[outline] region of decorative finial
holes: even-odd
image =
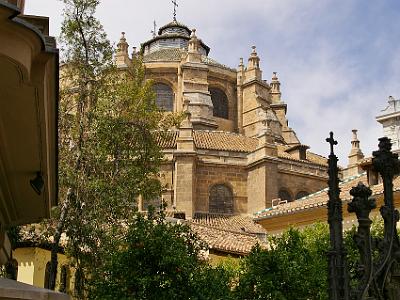
[[[176,0],[172,0],[171,2],[172,2],[174,6],[173,19],[175,22],[176,20],[176,8],[179,7]]]
[[[250,48],[252,48],[252,53],[257,54],[256,50],[256,46],[254,45]]]
[[[196,30],[194,27],[191,31],[191,37],[196,37]]]
[[[357,129],[353,129],[352,132],[352,141],[358,141],[358,137],[357,134],[358,130]]]
[[[121,32],[120,43],[122,43],[126,42],[125,33],[126,32]]]
[[[119,43],[117,44],[117,48],[118,52],[122,53],[127,54],[128,48],[129,46],[127,42],[126,43],[125,32],[121,32],[121,35]]]
[[[330,132],[330,137],[325,140],[330,144],[330,149],[331,153],[329,154],[334,155],[334,150],[333,146],[338,144],[338,143],[335,139],[334,141],[333,134],[334,136],[333,132]]]
[[[240,59],[239,66],[243,66],[244,64],[243,58],[241,57]]]
[[[278,80],[277,73],[278,72],[273,72],[272,80],[275,81],[277,81]]]

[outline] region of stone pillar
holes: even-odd
[[[277,72],[273,72],[273,73],[270,85],[271,89],[270,93],[272,102],[271,107],[275,113],[280,122],[282,126],[282,137],[285,142],[289,145],[300,145],[300,142],[296,134],[293,129],[288,126],[288,121],[286,117],[287,109],[287,105],[282,101],[281,97],[280,82],[277,75]]]
[[[359,163],[364,157],[364,156],[360,148],[360,142],[358,139],[357,134],[357,130],[353,128],[352,133],[352,139],[351,143],[352,147],[350,153],[348,157],[349,158],[349,162],[347,168],[343,170],[343,176],[345,177],[354,176],[359,174],[363,172],[363,170]]]
[[[115,57],[116,62],[116,66],[119,68],[124,68],[128,67],[131,63],[128,52],[128,48],[129,46],[127,42],[126,43],[125,32],[122,32],[122,35],[118,44],[117,45],[117,51]]]
[[[278,198],[278,180],[277,176],[278,172],[277,147],[274,143],[274,138],[270,129],[268,128],[259,135],[259,146],[254,152],[250,154],[249,159],[248,178],[247,180],[248,184],[247,188],[248,200],[248,213],[253,213],[272,206],[272,200]]]
[[[237,114],[238,126],[237,124],[238,133],[243,134],[243,93],[242,88],[244,76],[244,72],[245,70],[243,62],[243,58],[240,58],[240,61],[237,72]]]
[[[176,210],[185,212],[186,219],[192,219],[194,211],[195,195],[195,185],[196,181],[195,179],[196,157],[194,154],[180,153],[175,156],[175,188],[174,186],[175,194],[174,192]]]
[[[189,110],[191,114],[191,121],[195,129],[216,129],[218,126],[213,117],[213,106],[210,93],[208,89],[208,66],[201,61],[200,42],[195,33],[195,29],[193,29],[190,41],[188,47],[188,52],[182,59],[180,68],[181,70],[183,101],[188,100],[189,102]]]
[[[265,123],[267,111],[271,103],[270,94],[270,86],[266,82],[262,80],[262,72],[259,64],[260,60],[257,54],[255,46],[252,47],[252,52],[248,60],[248,64],[244,72],[241,86],[242,96],[242,122],[243,134],[247,136],[253,137],[257,136],[264,126],[263,123]]]
[[[191,219],[194,212],[194,206],[196,198],[196,157],[196,151],[193,136],[193,129],[191,121],[191,115],[189,111],[189,101],[185,100],[184,106],[185,114],[186,115],[179,129],[179,134],[177,140],[177,150],[174,155],[175,161],[175,168],[174,175],[175,173],[174,188],[174,205],[178,211],[184,211],[187,219]]]

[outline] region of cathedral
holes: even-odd
[[[202,214],[231,215],[249,215],[269,207],[301,198],[326,187],[327,183],[327,159],[309,151],[309,147],[301,143],[294,130],[289,127],[286,115],[288,106],[281,97],[280,82],[276,72],[270,72],[272,76],[270,80],[264,79],[255,45],[251,49],[247,61],[240,58],[238,68],[231,68],[209,57],[211,49],[198,35],[196,29],[191,29],[175,19],[158,29],[158,34],[154,33],[153,38],[141,44],[140,49],[134,47],[131,56],[128,51],[129,46],[123,33],[118,45],[116,56],[116,65],[121,69],[127,68],[133,60],[142,57],[145,68],[146,78],[153,80],[157,107],[166,112],[183,113],[185,117],[179,128],[172,129],[159,142],[166,157],[161,170],[161,178],[164,188],[161,199],[139,201],[140,209],[146,210],[148,204],[167,203],[167,209],[186,219],[191,219]]]

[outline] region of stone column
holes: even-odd
[[[249,155],[248,180],[247,192],[248,196],[248,213],[253,213],[272,206],[272,200],[278,197],[278,180],[277,176],[278,172],[277,148],[273,141],[274,139],[270,130],[268,129],[259,136],[259,147],[254,152]]]
[[[189,101],[185,99],[184,108],[186,116],[181,125],[179,131],[179,135],[177,139],[177,150],[174,156],[175,160],[174,203],[178,211],[184,211],[187,219],[191,219],[194,212],[194,206],[196,198],[196,179],[195,175],[196,169],[196,151],[193,136],[193,129],[191,121],[191,115],[189,111]]]
[[[191,113],[191,121],[195,129],[205,129],[209,130],[215,129],[219,126],[215,121],[213,115],[213,106],[210,93],[208,89],[208,66],[202,62],[201,53],[199,49],[200,45],[200,41],[195,34],[195,30],[194,28],[188,46],[188,51],[186,55],[182,57],[181,66],[180,64],[183,97],[183,101],[187,100],[189,101],[188,108]]]
[[[185,212],[186,219],[191,219],[193,215],[194,211],[195,196],[195,186],[196,181],[195,178],[196,158],[195,154],[181,153],[176,155],[175,170],[175,188],[174,186],[175,193],[174,193],[176,208],[179,211]]]

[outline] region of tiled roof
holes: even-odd
[[[257,243],[265,247],[265,245],[256,235],[241,233],[237,233],[229,231],[222,230],[214,227],[208,226],[203,225],[195,223],[191,223],[190,226],[193,231],[205,242],[207,243],[210,249],[236,254],[243,255],[248,254],[251,250]]]
[[[193,133],[194,142],[197,149],[224,151],[239,152],[248,153],[254,151],[258,145],[258,139],[234,133],[221,131],[215,131],[195,130]],[[307,152],[306,160],[301,160],[284,151],[291,146],[277,144],[278,152],[278,157],[294,161],[307,162],[323,166],[327,166],[327,159],[324,157],[308,151]],[[168,131],[161,134],[156,138],[161,148],[166,149],[176,149],[176,143],[179,132],[177,131]]]
[[[222,68],[227,69],[236,73],[237,71],[236,69],[232,68],[229,67],[225,65],[220,63],[213,59],[207,56],[202,56],[202,62],[208,65],[213,66],[221,67]]]
[[[168,61],[180,61],[182,53],[184,53],[183,51],[177,48],[172,48],[170,49],[163,49],[156,51],[153,52],[144,56],[143,58],[143,62],[145,63],[149,62]]]
[[[255,150],[258,144],[258,140],[254,138],[250,138],[243,135],[233,133],[217,131],[194,131],[194,141],[197,149],[204,149],[224,151],[249,152]]]
[[[196,212],[191,222],[198,224],[208,226],[225,230],[246,233],[260,233],[265,234],[266,232],[264,228],[260,225],[254,222],[252,216],[234,215],[227,215],[211,213],[202,213]]]
[[[174,131],[170,130],[172,131],[159,132],[156,136],[156,141],[160,148],[165,149],[175,149],[176,147],[176,140],[178,136],[178,131]]]
[[[168,49],[161,49],[148,54],[144,55],[143,60],[144,63],[157,62],[168,62],[172,61],[179,62],[181,61],[182,54],[188,53],[187,52],[187,51],[177,48],[172,48]],[[203,63],[207,65],[220,67],[226,69],[236,72],[236,70],[224,65],[209,57],[204,55],[203,54],[201,58]]]
[[[328,188],[309,195],[303,198],[296,200],[292,202],[280,205],[273,208],[266,209],[255,214],[255,220],[259,219],[270,218],[275,216],[288,214],[319,207],[326,207],[328,199]],[[360,182],[362,182],[367,185],[368,182],[366,172],[356,176],[350,177],[341,182],[339,186],[341,190],[340,197],[342,201],[350,201],[351,199],[350,193],[351,188],[355,186]],[[379,195],[383,193],[383,184],[378,184],[370,187],[372,191],[372,195],[375,196]],[[393,181],[394,187],[394,191],[400,191],[400,177],[398,177]]]
[[[194,232],[198,234],[200,238],[208,244],[210,248],[215,250],[243,255],[248,254],[257,243],[263,246],[267,245],[260,238],[266,238],[266,230],[260,225],[254,222],[251,216],[235,215],[227,215],[207,213],[195,213],[193,218],[189,223]]]

